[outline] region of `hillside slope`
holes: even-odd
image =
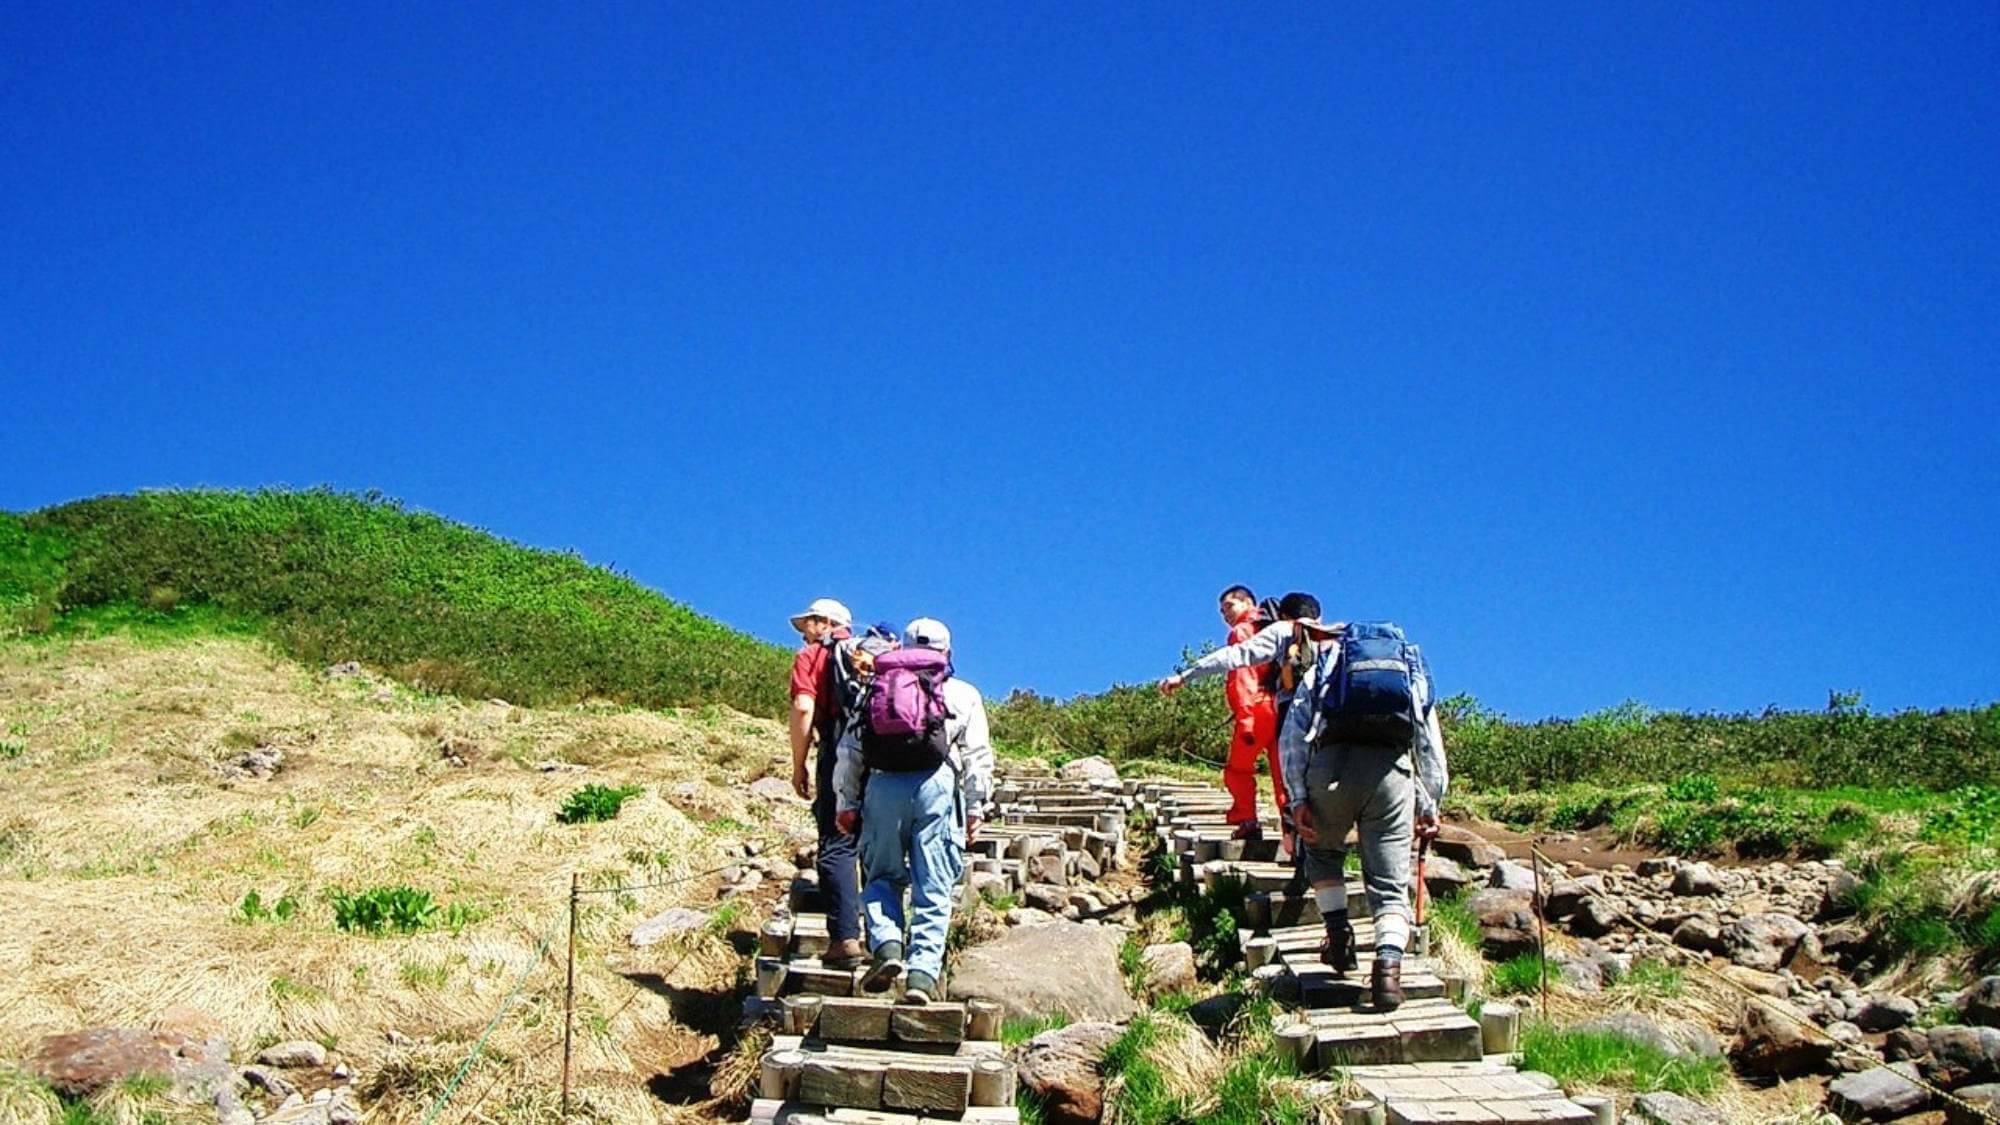
[[[530,549],[387,500],[318,491],[171,491],[89,499],[21,516],[0,514],[0,636],[82,630],[104,618],[168,626],[189,621],[254,628],[308,664],[360,660],[406,681],[465,696],[541,704],[599,698],[658,707],[718,703],[771,718],[783,714],[786,653],[573,555]]]

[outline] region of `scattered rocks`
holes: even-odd
[[[537,771],[544,773],[563,773],[570,774],[587,772],[589,767],[583,764],[551,759],[537,763],[535,767]]]
[[[701,930],[711,922],[712,914],[683,907],[674,907],[643,921],[630,933],[630,944],[636,948],[644,948],[656,944],[672,935]]]
[[[1827,1107],[1846,1121],[1872,1121],[1889,1120],[1920,1111],[1929,1104],[1930,1092],[1915,1083],[1917,1072],[1913,1064],[1901,1061],[1884,1068],[1871,1068],[1834,1080],[1828,1091]]]
[[[1142,954],[1145,985],[1149,992],[1156,994],[1170,992],[1192,986],[1196,979],[1196,967],[1193,947],[1184,941],[1146,946]]]
[[[327,666],[323,673],[326,678],[335,680],[359,677],[366,674],[358,662],[352,661],[345,661]]]
[[[466,768],[480,755],[480,747],[472,740],[458,736],[446,736],[440,740],[437,746],[437,755],[442,762],[455,768]]]
[[[1063,888],[1045,883],[1030,883],[1023,892],[1023,901],[1032,909],[1053,914],[1059,914],[1069,907],[1068,896]]]
[[[266,744],[244,752],[226,763],[220,771],[225,778],[233,779],[268,780],[283,768],[285,761],[285,753],[281,748]]]
[[[244,1068],[242,1075],[251,1086],[281,1100],[299,1094],[298,1087],[273,1069],[260,1066],[253,1066]]]
[[[1051,920],[1043,924],[1017,926],[997,939],[968,948],[958,955],[952,971],[954,997],[991,999],[1002,1004],[1008,1016],[1037,1017],[1059,1012],[1082,1020],[1123,1020],[1136,1010],[1120,973],[1119,958],[1124,932],[1116,927]]]
[[[1044,1118],[1050,1125],[1089,1125],[1098,1121],[1103,1112],[1103,1085],[1098,1063],[1105,1050],[1123,1033],[1120,1025],[1108,1022],[1084,1022],[1043,1033],[1028,1041],[1020,1050],[1016,1060],[1018,1080],[1042,1102]]]

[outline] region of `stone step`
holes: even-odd
[[[1576,1125],[1589,1125],[1598,1119],[1591,1111],[1558,1095],[1544,1100],[1522,1101],[1436,1101],[1396,1100],[1385,1103],[1387,1125],[1444,1125],[1448,1123],[1478,1123],[1482,1125],[1535,1125],[1546,1122],[1567,1122]]]
[[[1315,1035],[1314,1063],[1322,1068],[1362,1064],[1438,1061],[1475,1061],[1481,1058],[1481,1025],[1456,1007],[1441,1011],[1423,1009],[1418,1001],[1391,1013],[1346,1009],[1317,1009],[1304,1012]]]
[[[936,1125],[938,1117],[901,1112],[808,1106],[796,1102],[758,1099],[752,1105],[750,1121],[755,1125]],[[968,1107],[962,1115],[950,1119],[965,1125],[1019,1125],[1020,1119],[1017,1108],[1009,1107]]]

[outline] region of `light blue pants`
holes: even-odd
[[[941,975],[952,907],[952,892],[963,874],[964,830],[955,771],[947,764],[932,772],[871,772],[867,778],[862,807],[860,848],[865,883],[861,898],[871,950],[885,941],[901,939],[905,932],[904,892],[911,898],[904,957],[909,971]]]

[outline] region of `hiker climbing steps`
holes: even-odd
[[[1339,1070],[1361,1095],[1340,1107],[1341,1125],[1431,1125],[1444,1122],[1479,1122],[1492,1125],[1538,1122],[1611,1123],[1616,1111],[1607,1098],[1567,1098],[1550,1078],[1513,1067],[1519,1016],[1509,1004],[1486,1004],[1477,1020],[1462,1007],[1469,995],[1465,980],[1440,974],[1427,956],[1421,928],[1402,962],[1404,1003],[1393,1011],[1378,1010],[1369,1002],[1367,985],[1375,947],[1373,923],[1359,889],[1348,892],[1359,968],[1341,977],[1319,961],[1322,918],[1312,895],[1298,885],[1294,870],[1270,854],[1277,827],[1266,820],[1263,840],[1244,841],[1228,821],[1229,796],[1208,786],[1148,781],[1137,786],[1139,806],[1153,817],[1156,833],[1176,857],[1175,878],[1210,888],[1226,877],[1244,886],[1248,927],[1237,935],[1256,988],[1297,1005],[1274,1028],[1274,1039],[1304,1074]]]
[[[828,966],[821,958],[830,946],[824,904],[814,873],[808,869],[793,883],[786,908],[761,928],[755,995],[746,1002],[746,1022],[763,1022],[778,1029],[760,1064],[750,1121],[770,1125],[814,1125],[821,1122],[888,1125],[944,1118],[981,1125],[1015,1125],[1016,1071],[1000,1042],[1001,1006],[979,998],[914,1005],[900,1003],[908,978],[900,975],[881,995],[863,995],[865,968]],[[995,815],[971,845],[964,879],[953,895],[961,905],[974,895],[1023,895],[1032,905],[1038,894],[1094,880],[1127,862],[1124,826],[1136,798],[1118,781],[1077,782],[1017,773],[995,786]]]

